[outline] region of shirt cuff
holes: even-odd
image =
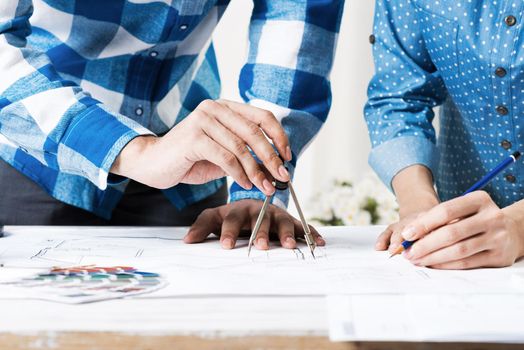
[[[434,143],[427,139],[421,137],[411,136],[403,136],[387,141],[372,149],[369,158],[370,165],[384,183],[393,193],[392,184],[392,180],[399,172],[408,167],[414,165],[422,165],[428,168],[435,175],[438,168],[438,150]]]
[[[122,178],[109,179],[109,172],[115,160],[125,146],[137,136],[148,135],[154,135],[153,133],[132,120],[120,115],[114,115],[100,105],[93,105],[80,116],[74,126],[69,129],[64,138],[62,152],[58,152],[59,164],[65,165],[65,171],[78,174],[86,178],[100,189],[105,190],[109,183],[117,183],[123,180]],[[71,168],[72,163],[76,166]]]
[[[254,186],[251,190],[245,190],[239,185],[235,181],[232,185],[230,189],[230,202],[235,202],[241,200],[247,199],[251,199],[263,201],[267,197],[258,188]],[[284,191],[277,191],[271,200],[271,204],[286,210],[288,204],[289,198],[289,189]]]
[[[244,190],[241,186],[234,182],[230,189],[230,202],[233,202],[245,199],[265,200],[265,194],[263,193],[255,186],[250,190]],[[281,190],[277,190],[272,199],[271,204],[283,209],[287,208],[289,201],[289,189],[283,191]],[[286,166],[292,180],[294,174],[295,168],[291,163],[287,162]]]

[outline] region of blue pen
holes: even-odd
[[[471,192],[479,190],[486,186],[491,180],[499,174],[505,169],[509,166],[516,162],[520,157],[521,153],[517,151],[511,155],[498,165],[482,178],[462,194],[465,195]],[[399,247],[390,257],[390,258],[401,253],[406,250],[413,245],[417,241],[410,241],[404,240]]]

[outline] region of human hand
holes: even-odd
[[[417,211],[406,216],[402,218],[397,222],[390,224],[378,237],[375,244],[375,249],[380,251],[387,250],[392,254],[395,252],[404,239],[402,238],[401,234],[405,227],[412,223],[421,213]]]
[[[413,220],[402,232],[403,239],[412,241],[417,240],[410,249],[405,252],[404,256],[415,265],[443,269],[467,269],[483,267],[500,267],[512,265],[518,258],[524,255],[524,232],[522,228],[522,221],[516,218],[522,218],[522,202],[501,210],[485,191],[477,191],[467,195],[445,202],[437,206]]]
[[[392,182],[392,186],[395,192],[397,201],[399,204],[400,221],[391,224],[378,236],[375,246],[375,250],[384,250],[388,249],[391,254],[395,252],[404,239],[401,237],[401,232],[422,213],[427,211],[439,204],[439,200],[433,186],[432,174],[428,168],[420,165],[413,165],[402,170],[395,176]]]
[[[220,237],[221,246],[225,249],[231,249],[235,247],[238,238],[241,232],[245,230],[252,231],[262,206],[262,202],[257,200],[249,199],[245,199],[215,208],[205,210],[200,214],[184,239],[184,243],[199,243],[204,241],[209,235],[214,234]],[[269,249],[269,239],[274,236],[278,238],[283,248],[291,249],[296,248],[296,237],[304,237],[304,232],[300,221],[294,218],[283,209],[273,205],[269,205],[264,219],[254,241],[254,246],[258,249],[265,250]],[[311,232],[317,245],[321,246],[325,245],[325,241],[314,228],[310,226]]]
[[[244,104],[221,100],[215,101],[205,100],[192,113],[165,135],[161,137],[144,136],[135,138],[124,147],[111,169],[112,173],[130,178],[154,188],[169,188],[179,183],[201,184],[226,175],[231,175],[239,185],[246,189],[251,189],[253,184],[267,195],[273,194],[275,190],[272,184],[273,178],[286,182],[290,180],[288,173],[279,157],[265,135],[271,139],[281,156],[289,161],[292,157],[287,136],[277,119],[270,112]],[[248,145],[261,161],[272,177],[266,175],[249,151]]]

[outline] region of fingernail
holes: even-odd
[[[222,247],[228,249],[232,249],[234,247],[234,243],[232,239],[230,238],[225,238],[222,242]]]
[[[289,177],[289,173],[287,169],[282,165],[279,168],[279,174],[283,177],[281,178],[288,179]]]
[[[292,159],[292,154],[290,146],[287,146],[286,149],[286,157],[288,161],[291,161]]]
[[[285,239],[285,243],[289,246],[294,247],[296,243],[295,239],[291,237],[288,237]]]
[[[404,239],[409,240],[413,239],[415,237],[416,231],[414,227],[408,227],[401,234]]]
[[[320,237],[318,237],[316,241],[318,245],[325,245],[326,243],[324,239]]]
[[[274,189],[270,182],[266,179],[263,182],[263,186],[266,191],[270,194],[272,194],[274,191]]]
[[[268,248],[268,244],[266,239],[262,238],[258,238],[256,242],[258,247],[258,248],[262,249],[266,249]]]
[[[417,250],[413,248],[415,247],[410,247],[409,249],[404,252],[404,254],[408,259],[412,260],[417,257]]]

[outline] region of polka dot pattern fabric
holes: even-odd
[[[373,148],[369,159],[371,165],[388,186],[399,171],[414,164],[424,165],[432,171],[441,199],[447,200],[458,196],[510,154],[518,150],[524,151],[524,33],[521,34],[524,10],[524,1],[485,0],[377,0],[373,34],[375,39],[373,45],[375,73],[369,86],[365,115]],[[485,188],[499,206],[504,207],[524,198],[524,165],[519,161]],[[438,137],[432,124],[435,106],[440,106],[440,127]]]

